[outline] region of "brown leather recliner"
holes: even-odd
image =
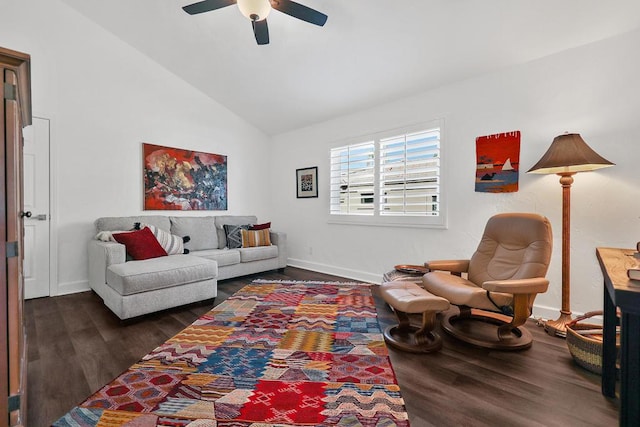
[[[503,350],[519,350],[531,347],[532,341],[530,333],[521,327],[531,314],[534,299],[538,293],[546,292],[549,282],[545,277],[551,257],[552,247],[552,235],[551,226],[547,218],[537,214],[523,213],[496,214],[489,219],[478,247],[470,260],[452,260],[430,261],[424,264],[431,271],[423,276],[423,287],[432,294],[446,298],[450,303],[459,307],[459,313],[449,311],[442,321],[443,329],[457,338],[477,346]]]

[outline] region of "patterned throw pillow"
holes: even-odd
[[[158,242],[167,253],[169,255],[177,254],[181,254],[185,253],[184,247],[183,238],[179,236],[171,234],[170,232],[163,230],[150,224],[140,223],[140,228],[148,228],[153,234],[156,238]]]
[[[114,233],[113,238],[118,242],[125,245],[126,251],[134,260],[141,260],[159,257],[167,255],[166,251],[161,247],[151,230],[146,227],[138,231],[119,233]]]
[[[223,226],[225,233],[227,242],[227,246],[229,249],[233,249],[242,247],[242,242],[241,231],[249,229],[250,225],[235,225],[225,224]]]
[[[261,229],[259,230],[241,230],[242,242],[242,247],[246,248],[248,247],[269,246],[271,245],[270,236],[270,229]]]

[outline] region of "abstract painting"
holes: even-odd
[[[143,143],[144,210],[227,210],[227,156],[207,153]]]
[[[515,131],[511,132],[484,136],[476,138],[476,165],[475,192],[503,193],[518,191],[519,169],[520,135],[520,131]]]

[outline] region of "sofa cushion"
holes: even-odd
[[[160,257],[166,257],[167,253],[161,246],[156,238],[148,227],[143,228],[143,229],[131,232],[115,233],[112,235],[115,240],[125,246],[127,254],[130,255],[133,260],[143,260]]]
[[[274,245],[270,246],[264,246],[248,248],[239,248],[241,262],[248,262],[274,258],[278,258],[278,247]]]
[[[225,224],[223,227],[225,232],[226,246],[230,249],[234,249],[242,247],[242,237],[241,232],[244,230],[248,230],[251,224],[235,225]]]
[[[257,216],[225,215],[219,215],[214,217],[217,230],[218,234],[219,248],[223,248],[227,246],[226,238],[223,227],[225,224],[234,225],[238,225],[253,224],[257,223]]]
[[[128,295],[217,278],[218,272],[217,263],[214,261],[189,255],[173,255],[175,256],[157,258],[140,261],[133,261],[109,266],[107,270],[107,284],[121,295]]]
[[[191,252],[190,255],[204,258],[216,261],[219,267],[221,267],[240,263],[240,252],[236,249],[226,249],[215,249],[199,251]]]
[[[242,247],[246,248],[248,247],[269,246],[271,245],[270,236],[270,229],[262,229],[258,230],[241,230],[242,242]]]
[[[175,234],[182,237],[189,236],[191,241],[185,243],[185,247],[191,251],[211,249],[216,249],[220,247],[216,230],[215,217],[211,216],[203,217],[170,217],[171,225],[171,233]]]
[[[102,217],[97,219],[94,223],[98,232],[105,231],[120,231],[133,230],[135,222],[150,224],[164,230],[169,231],[171,227],[171,224],[167,216],[155,215],[150,215],[146,216],[136,216],[114,217]]]

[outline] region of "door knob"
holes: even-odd
[[[30,218],[32,216],[32,212],[30,211],[25,211],[27,212],[22,212],[20,213],[20,217],[23,218],[25,217]]]

